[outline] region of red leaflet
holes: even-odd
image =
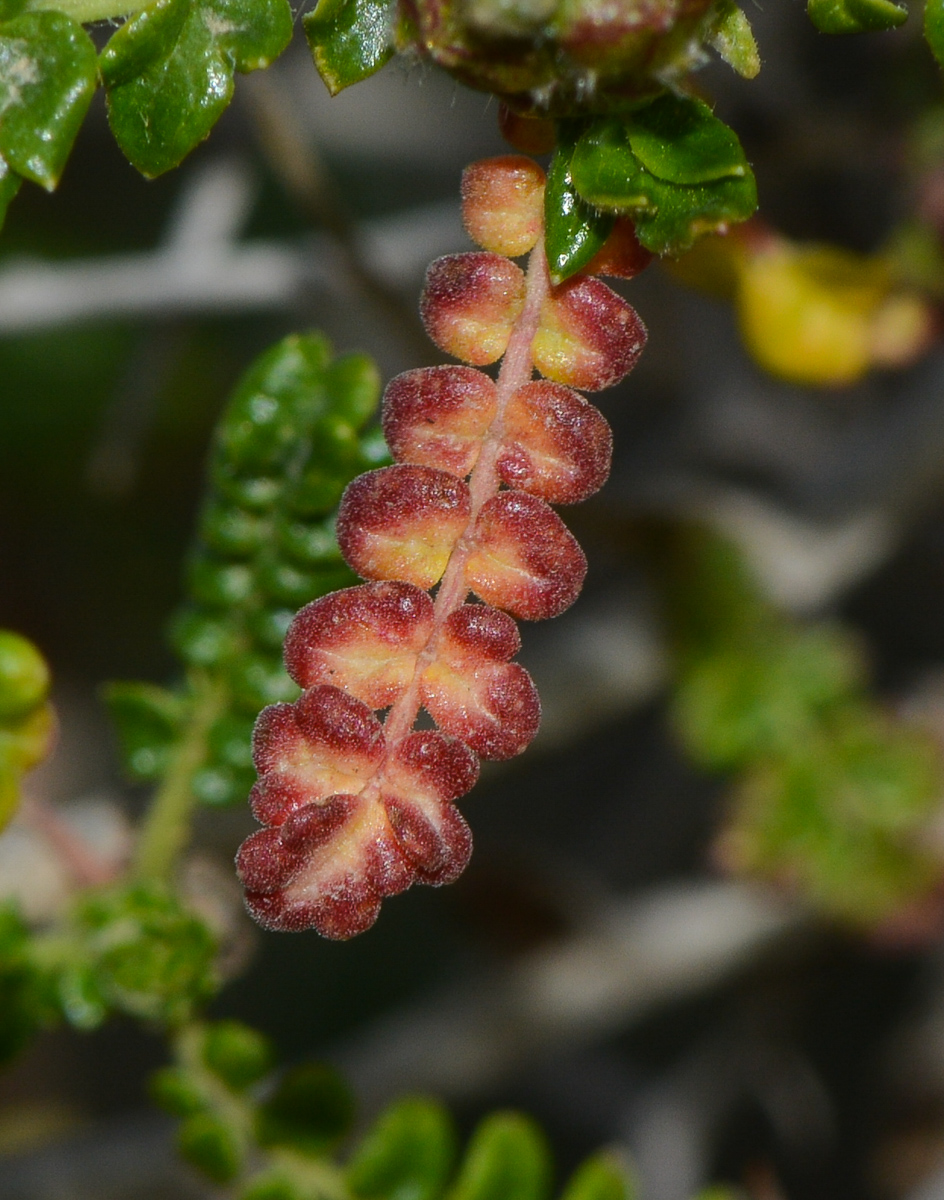
[[[467,227],[487,252],[449,256],[431,264],[421,306],[427,329],[438,347],[477,366],[495,361],[511,347],[496,381],[465,365],[408,370],[388,384],[382,426],[397,465],[369,472],[348,485],[337,518],[338,540],[346,561],[369,582],[320,599],[300,610],[285,637],[286,668],[304,691],[298,701],[266,708],[257,722],[253,755],[260,777],[250,796],[254,813],[266,827],[245,840],[237,861],[249,909],[260,923],[274,929],[316,928],[327,937],[348,938],[374,923],[382,900],[418,881],[436,885],[456,879],[471,854],[471,834],[454,802],[474,785],[481,758],[506,759],[524,750],[538,731],[541,704],[529,675],[514,659],[521,645],[514,617],[535,620],[559,615],[575,600],[586,573],[584,553],[549,503],[574,503],[596,492],[609,474],[611,430],[599,411],[567,384],[597,390],[621,379],[634,365],[647,335],[633,308],[599,281],[581,274],[551,289],[540,243],[544,173],[529,160],[509,155],[471,166],[463,178],[463,212]],[[619,222],[592,267],[629,278],[646,264],[629,222]],[[519,254],[536,245],[527,277],[501,253]],[[422,707],[440,728],[416,730]],[[485,603],[466,603],[473,590]],[[534,366],[548,378],[533,380]]]
[[[480,757],[497,760],[510,758],[523,751],[537,733],[540,717],[540,703],[530,675],[519,665],[507,661],[520,649],[520,639],[513,620],[506,614],[485,605],[464,605],[454,612],[446,622],[440,638],[436,660],[424,672],[421,683],[422,701],[439,726],[468,744]]]
[[[501,492],[483,506],[475,527],[475,549],[466,563],[466,578],[471,588],[485,601],[526,620],[542,620],[558,615],[574,602],[582,586],[587,566],[585,557],[577,542],[558,516],[544,501],[522,492]]]
[[[428,334],[440,349],[478,367],[494,362],[505,353],[514,324],[524,307],[525,277],[519,267],[499,254],[472,252],[444,257],[434,261],[428,269],[421,304],[421,315]]]
[[[534,366],[550,379],[556,382],[591,391],[601,390],[620,381],[634,366],[645,344],[646,330],[634,309],[606,285],[596,279],[577,275],[552,290],[542,309],[541,322],[533,343]]]
[[[509,485],[556,504],[568,504],[582,501],[602,487],[609,474],[612,451],[612,433],[602,414],[579,394],[564,386],[547,381],[534,381],[514,393],[505,412],[503,446],[498,462],[500,477]]]
[[[514,257],[528,253],[534,246],[543,231],[544,171],[531,159],[517,154],[478,161],[465,169],[462,179],[462,208],[464,224],[472,240],[489,251]]]
[[[351,568],[366,579],[401,579],[421,588],[429,588],[441,578],[456,542],[469,522],[470,504],[467,484],[448,473],[421,466],[397,465],[366,473],[353,481],[346,489],[338,512],[337,533],[340,549]]]
[[[447,471],[458,477],[466,477],[477,461],[483,439],[494,418],[497,404],[497,392],[494,382],[481,371],[462,366],[440,366],[409,371],[397,376],[386,388],[383,407],[383,432],[396,461],[422,465]]]
[[[296,615],[285,637],[285,664],[290,675],[302,688],[327,683],[343,689],[376,710],[392,703],[409,684],[413,676],[417,654],[423,649],[433,630],[433,606],[428,594],[415,586],[399,582],[382,582],[346,589],[324,597],[306,606]]]

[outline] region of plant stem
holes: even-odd
[[[25,11],[55,11],[63,13],[83,24],[112,19],[126,17],[146,6],[141,0],[127,0],[123,3],[119,0],[28,0]]]
[[[178,856],[189,840],[192,809],[194,805],[192,778],[206,758],[208,736],[212,726],[224,709],[225,695],[224,689],[204,672],[193,671],[190,678],[193,699],[188,722],[174,753],[163,781],[153,797],[140,833],[134,861],[134,873],[139,879],[166,880],[172,871]]]

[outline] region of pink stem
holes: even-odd
[[[35,797],[24,797],[20,809],[21,818],[47,840],[69,872],[76,886],[80,888],[103,886],[117,877],[118,871],[95,854],[88,845],[55,810],[52,806]]]

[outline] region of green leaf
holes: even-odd
[[[449,1200],[544,1200],[549,1193],[551,1165],[545,1138],[539,1127],[527,1117],[514,1112],[502,1112],[491,1115],[481,1122],[473,1134],[457,1179],[449,1194]]]
[[[124,768],[133,779],[145,781],[159,779],[166,769],[170,755],[181,731],[185,710],[185,706],[180,697],[162,688],[150,684],[117,682],[106,685],[104,699],[118,734]]]
[[[749,21],[741,8],[732,0],[721,0],[714,10],[714,30],[708,41],[727,64],[744,78],[754,79],[760,71],[761,63],[758,48]]]
[[[628,138],[631,151],[647,170],[660,179],[673,183],[690,185],[705,183],[729,177],[743,177],[751,172],[735,132],[717,118],[706,104],[691,97],[682,97],[667,93],[631,113],[627,120]]]
[[[180,1117],[187,1117],[204,1110],[208,1105],[207,1099],[194,1080],[192,1073],[182,1068],[173,1066],[163,1068],[153,1073],[148,1080],[148,1091],[155,1104],[169,1114]]]
[[[627,1165],[613,1154],[601,1153],[591,1157],[579,1167],[569,1181],[562,1194],[561,1200],[634,1200],[638,1193],[636,1182],[629,1172]]]
[[[548,172],[544,201],[545,215],[545,246],[551,281],[555,286],[587,266],[602,247],[612,229],[615,218],[612,214],[603,213],[582,199],[573,186],[570,170],[570,162],[574,149],[574,142],[562,134]]]
[[[332,410],[348,421],[354,429],[360,429],[375,412],[380,395],[381,382],[378,368],[369,356],[357,353],[351,353],[335,359],[326,370],[325,383]]]
[[[2,229],[8,207],[18,192],[22,183],[22,177],[15,172],[4,159],[0,156],[0,229]]]
[[[944,66],[944,0],[927,0],[924,11],[923,25],[925,37],[939,65]]]
[[[97,84],[96,50],[81,25],[61,12],[26,12],[0,24],[0,153],[10,169],[50,190],[56,186]]]
[[[120,147],[131,162],[148,177],[156,176],[175,166],[206,137],[232,98],[234,71],[248,72],[266,66],[284,50],[291,38],[292,14],[287,0],[156,0],[129,19],[112,37],[102,52],[100,66],[107,93],[109,122]]]
[[[814,26],[822,33],[833,34],[844,34],[887,30],[903,24],[907,20],[908,10],[888,0],[808,0],[807,13]]]
[[[234,1091],[241,1091],[259,1080],[271,1069],[274,1059],[273,1048],[268,1038],[245,1024],[232,1020],[214,1022],[206,1030],[203,1048],[203,1056],[206,1066]]]
[[[626,128],[620,120],[611,118],[596,121],[578,140],[570,165],[571,179],[578,193],[592,205],[617,212],[635,212],[653,204],[650,196],[652,176],[646,172],[631,149]]]
[[[449,1113],[436,1101],[418,1097],[406,1097],[395,1102],[384,1112],[356,1150],[347,1168],[347,1185],[358,1196],[370,1200],[436,1200],[446,1184],[456,1153],[456,1136]]]
[[[294,1068],[284,1075],[273,1095],[260,1107],[258,1121],[258,1138],[263,1146],[286,1145],[306,1154],[316,1156],[324,1153],[348,1131],[353,1119],[353,1100],[345,1083],[334,1069],[324,1064],[312,1063]]]
[[[204,1111],[186,1119],[179,1130],[177,1141],[179,1151],[184,1158],[200,1170],[212,1181],[219,1184],[225,1184],[233,1180],[239,1173],[242,1163],[242,1155],[239,1144],[233,1133],[219,1117]]]
[[[335,95],[348,86],[367,78],[383,66],[394,53],[394,32],[397,6],[394,0],[319,0],[317,7],[302,20],[316,68],[331,94]]]

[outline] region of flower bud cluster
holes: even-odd
[[[251,912],[268,928],[292,930],[313,926],[328,937],[348,938],[373,924],[382,900],[418,881],[436,885],[455,880],[468,861],[472,837],[454,802],[474,785],[480,759],[506,759],[524,750],[537,732],[540,708],[533,682],[514,658],[521,646],[514,619],[536,620],[559,615],[577,598],[587,560],[552,505],[576,503],[601,488],[610,468],[611,432],[601,413],[573,388],[595,391],[617,383],[633,367],[645,343],[646,331],[632,307],[590,272],[597,269],[628,277],[646,260],[624,225],[588,271],[552,287],[542,242],[544,175],[527,157],[506,156],[470,166],[462,182],[465,226],[483,250],[438,259],[429,269],[420,310],[435,345],[469,364],[410,370],[389,383],[383,403],[383,429],[395,463],[354,479],[344,494],[337,521],[339,544],[347,562],[366,582],[314,601],[297,614],[285,642],[285,666],[304,694],[293,704],[274,704],[262,712],[254,734],[254,759],[260,777],[250,797],[255,815],[265,826],[242,845],[238,863]],[[478,369],[504,359],[496,380]],[[531,252],[527,273],[509,258]],[[415,728],[422,709],[438,728]]]

